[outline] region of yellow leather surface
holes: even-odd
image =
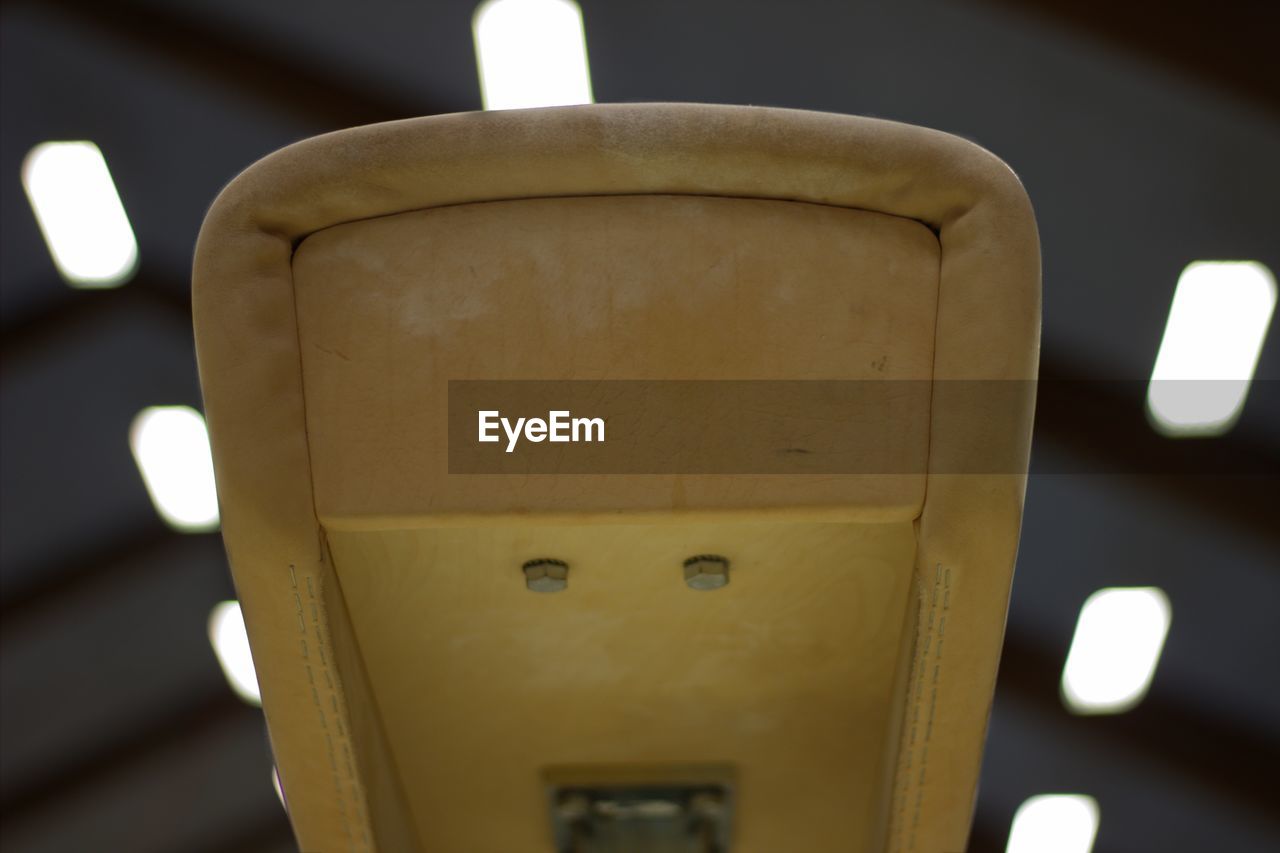
[[[427,850],[549,850],[543,771],[568,764],[637,766],[725,762],[736,777],[736,850],[871,851],[882,840],[889,808],[882,783],[895,756],[890,718],[916,541],[910,527],[923,501],[928,435],[927,399],[914,418],[878,424],[900,453],[880,476],[450,476],[444,430],[448,380],[475,378],[922,379],[931,376],[938,261],[937,238],[918,222],[858,210],[781,201],[650,195],[544,199],[449,206],[333,226],[302,241],[293,263],[316,504],[418,837]],[[684,557],[705,551],[731,555],[735,581],[713,597],[690,593],[677,573]],[[568,559],[573,577],[568,593],[531,599],[516,569],[541,553]],[[898,522],[890,525],[780,521],[769,511],[818,509],[846,519]],[[513,524],[508,515],[578,516],[580,524]]]
[[[476,525],[427,529],[330,533],[329,544],[423,848],[491,853],[551,850],[543,773],[552,766],[727,764],[735,776],[735,851],[742,853],[871,851],[879,848],[889,808],[881,786],[895,755],[890,719],[915,543],[911,523],[873,524],[750,521],[705,523],[693,520],[678,524]],[[680,570],[684,558],[707,551],[731,556],[731,582],[723,589],[698,593],[685,587]],[[553,555],[570,563],[569,587],[544,596],[526,591],[518,566],[537,554]]]
[[[373,695],[379,681],[351,626],[352,611],[318,519],[296,305],[294,248],[315,232],[344,223],[448,205],[557,196],[690,195],[808,202],[914,220],[937,234],[938,272],[932,375],[935,379],[1030,379],[1035,375],[1038,340],[1039,264],[1034,222],[1025,195],[1007,166],[974,145],[937,132],[869,119],[771,109],[690,105],[614,105],[434,117],[352,130],[305,141],[268,157],[232,183],[211,209],[197,248],[193,287],[197,344],[229,555],[262,682],[264,707],[303,850],[423,849],[389,731]],[[916,555],[906,622],[914,635],[907,688],[889,705],[902,738],[890,780],[888,850],[959,851],[967,837],[1017,541],[1024,481],[1020,475],[954,475],[952,461],[990,441],[1027,451],[1032,407],[997,422],[943,392],[934,396],[929,425],[929,470],[915,527]]]
[[[909,418],[875,425],[893,456],[880,460],[882,476],[781,476],[571,475],[449,476],[446,429],[448,381],[470,379],[847,379],[926,379],[931,376],[939,249],[933,233],[915,221],[843,208],[786,202],[682,196],[609,196],[456,205],[335,226],[305,239],[293,258],[316,509],[326,527],[410,525],[427,516],[514,513],[619,513],[827,507],[852,520],[913,520],[923,503],[928,440],[927,397]]]

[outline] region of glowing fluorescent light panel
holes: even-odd
[[[209,531],[218,528],[219,515],[208,433],[203,417],[195,410],[184,406],[148,407],[134,419],[130,432],[130,444],[145,485],[157,511],[170,526],[185,532]]]
[[[279,774],[278,767],[273,764],[271,775],[272,785],[278,799],[287,812],[287,803]]]
[[[22,182],[40,229],[57,268],[67,283],[80,288],[99,288],[120,285],[133,274],[138,258],[137,244],[126,213],[101,151],[94,143],[86,141],[44,142],[29,151],[22,168]]]
[[[224,601],[216,605],[210,613],[208,627],[210,641],[218,661],[232,689],[246,702],[257,706],[261,705],[260,692],[241,609],[238,601]]]
[[[1171,612],[1167,596],[1157,587],[1102,589],[1090,596],[1083,605],[1063,673],[1061,686],[1064,702],[1070,710],[1083,714],[1117,713],[1128,710],[1140,702],[1150,686],[1170,624]]]
[[[1090,853],[1096,836],[1099,820],[1098,806],[1093,798],[1081,795],[1056,794],[1035,796],[1024,802],[1016,812],[1005,853]]]
[[[482,99],[485,109],[494,110],[592,103],[593,99],[581,9],[573,0],[489,0],[478,7],[473,18],[473,33],[479,70]]]
[[[1196,261],[1185,268],[1178,281],[1164,335],[1157,356],[1148,392],[1147,407],[1152,422],[1158,431],[1171,436],[1214,436],[1228,431],[1241,413],[1276,303],[1277,287],[1273,273],[1264,265],[1253,261],[1222,262]]]

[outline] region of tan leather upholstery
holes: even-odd
[[[193,280],[197,343],[229,556],[254,650],[272,741],[303,850],[550,850],[541,772],[557,765],[642,762],[728,762],[738,773],[734,850],[961,850],[967,837],[1018,535],[1024,480],[1022,474],[956,474],[967,456],[995,443],[1025,463],[1032,415],[1029,401],[995,419],[944,384],[894,426],[889,473],[853,475],[450,475],[443,413],[449,379],[1033,379],[1038,348],[1039,258],[1033,217],[1017,178],[990,153],[942,133],[882,121],[784,110],[690,105],[614,105],[442,116],[343,131],[289,146],[246,171],[216,201],[200,237]],[[692,593],[665,573],[682,554],[735,547],[735,583],[712,594]],[[519,558],[572,553],[570,590],[536,597],[519,582]]]

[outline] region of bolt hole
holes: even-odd
[[[567,587],[569,568],[568,563],[562,560],[550,558],[540,558],[527,561],[522,566],[527,588],[532,591],[539,592],[558,592],[563,590]]]
[[[719,563],[727,567],[730,561],[727,558],[719,555],[705,554],[690,557],[684,561],[683,566],[687,568],[699,562],[712,562]]]
[[[525,562],[521,568],[525,570],[541,566],[556,566],[568,569],[568,563],[562,560],[550,558],[537,558]]]
[[[710,590],[722,588],[729,583],[729,562],[727,558],[718,555],[705,554],[692,556],[685,561],[683,567],[684,580],[691,589],[700,590]]]

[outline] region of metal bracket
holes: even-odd
[[[576,786],[551,789],[551,815],[557,853],[728,853],[732,810],[730,791],[722,785],[671,785]]]

